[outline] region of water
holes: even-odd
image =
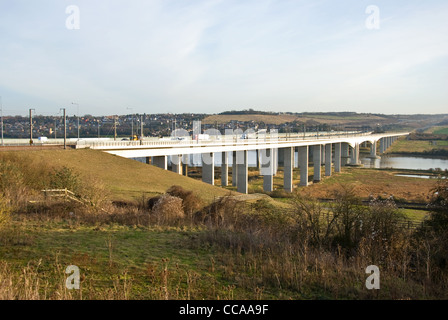
[[[379,159],[375,159],[365,158],[361,157],[361,161],[365,168],[388,168],[399,169],[422,170],[426,170],[439,168],[444,170],[448,169],[448,159],[426,158],[420,157],[394,156],[390,156],[384,155]]]
[[[404,174],[397,174],[394,176],[403,177],[419,178],[424,179],[430,179],[434,178],[434,176],[424,175],[420,175]]]

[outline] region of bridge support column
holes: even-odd
[[[341,164],[342,166],[346,166],[349,162],[350,157],[349,152],[349,147],[350,147],[348,143],[341,143]]]
[[[336,143],[334,144],[335,148],[334,163],[335,167],[335,171],[336,173],[340,173],[341,171],[341,143]]]
[[[355,143],[355,147],[353,148],[351,148],[352,153],[351,156],[351,161],[350,165],[354,165],[355,166],[359,165],[359,155],[360,147],[359,143]]]
[[[321,165],[325,165],[326,153],[326,145],[321,145]]]
[[[303,146],[298,148],[298,155],[300,174],[300,180],[299,185],[302,186],[308,186],[308,167],[309,151],[309,147],[307,146]]]
[[[237,155],[236,151],[232,151],[232,186],[237,186],[238,174],[237,160]]]
[[[256,165],[259,171],[262,167],[262,155],[261,153],[262,151],[258,149],[256,151]]]
[[[180,155],[173,155],[172,157],[171,155],[172,171],[179,174],[182,174],[182,166],[181,162],[182,156]]]
[[[189,157],[189,155],[188,154],[184,154],[182,157],[182,173],[184,176],[188,176]]]
[[[165,170],[167,170],[167,156],[154,156],[152,160],[153,165],[154,165]]]
[[[331,176],[332,168],[332,144],[326,144],[325,147],[325,176]]]
[[[209,184],[214,185],[214,153],[204,153],[206,154],[202,154],[202,181]]]
[[[224,186],[228,186],[228,152],[222,152],[221,172],[221,185]]]
[[[317,182],[321,181],[321,149],[322,151],[321,145],[314,145],[313,148],[313,154],[314,172],[313,182]]]
[[[273,153],[273,149],[267,149],[265,150],[258,150],[261,154],[261,173],[263,176],[263,190],[266,192],[272,192],[273,190],[273,159],[272,157]]]
[[[298,147],[294,147],[293,156],[293,160],[294,166],[292,167],[296,168],[299,168],[298,159]]]
[[[377,156],[377,141],[374,141],[371,143],[370,152],[369,158],[375,159],[379,159],[381,157]]]
[[[248,152],[249,151],[246,150],[242,151],[237,151],[237,173],[238,171],[237,177],[238,175],[237,182],[237,191],[241,193],[246,194],[248,193]]]
[[[293,175],[294,147],[289,147],[287,148],[282,148],[284,167],[284,190],[288,192],[292,192],[293,188]]]
[[[274,176],[277,175],[279,159],[279,152],[278,154],[279,149],[278,148],[274,148],[273,151],[273,174]]]

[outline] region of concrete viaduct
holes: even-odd
[[[190,140],[128,141],[98,142],[83,146],[104,151],[108,153],[127,158],[146,158],[146,163],[168,170],[168,157],[171,156],[171,170],[180,174],[187,175],[188,169],[187,157],[192,154],[201,155],[202,163],[202,180],[207,183],[215,185],[215,156],[221,156],[221,186],[227,186],[229,182],[228,175],[229,157],[232,157],[232,182],[239,193],[248,193],[248,151],[257,151],[257,165],[264,180],[263,185],[264,191],[273,191],[273,178],[276,174],[280,163],[284,169],[284,189],[288,192],[293,191],[293,170],[295,162],[294,156],[297,150],[300,181],[299,186],[308,186],[308,173],[309,163],[313,164],[314,170],[313,181],[317,182],[322,179],[322,175],[331,176],[332,172],[340,172],[342,166],[349,165],[355,166],[360,165],[359,151],[361,144],[370,145],[370,157],[377,158],[383,153],[401,136],[409,135],[406,133],[367,133],[335,134],[324,136],[283,137],[266,135],[261,138],[253,139],[235,139],[235,137],[222,136],[219,140],[196,141]],[[322,165],[325,169],[322,173]]]

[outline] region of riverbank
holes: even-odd
[[[440,134],[418,134],[414,133],[406,138],[401,138],[397,141],[387,150],[386,154],[389,155],[415,156],[416,157],[442,157],[448,160],[448,140],[446,139],[446,135]]]

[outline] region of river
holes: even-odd
[[[448,169],[448,159],[431,158],[423,157],[399,156],[386,155],[382,155],[380,159],[373,159],[362,157],[360,157],[361,163],[367,168],[387,168],[400,169],[423,170],[436,169],[438,168],[444,170]]]

